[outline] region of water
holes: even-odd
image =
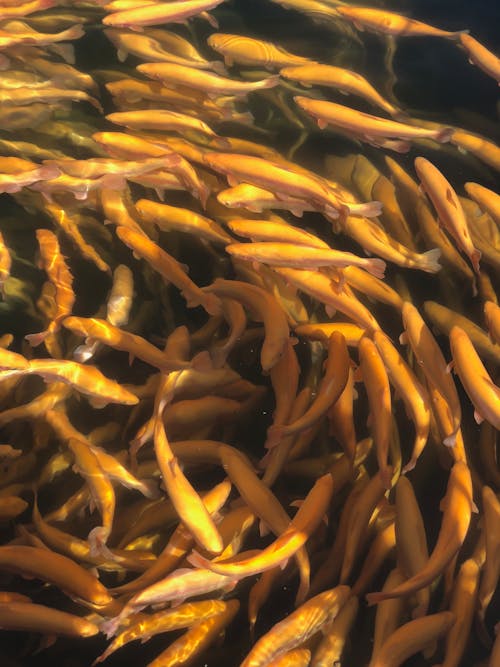
[[[450,41],[431,38],[399,38],[393,61],[393,92],[400,105],[414,117],[462,127],[499,142],[498,87],[485,73],[468,63],[464,54]],[[359,34],[352,28],[319,25],[305,16],[264,0],[231,0],[216,10],[221,32],[236,32],[276,42],[296,54],[360,72],[381,92],[391,91],[386,67],[388,40],[368,33]],[[287,154],[293,146],[292,159],[322,174],[324,158],[330,154],[362,153],[377,166],[383,169],[383,152],[366,144],[357,144],[330,131],[322,131],[299,115],[303,128],[293,121],[294,107],[291,93],[284,96],[290,118],[265,95],[249,96],[249,105],[260,129],[255,130],[226,125],[216,128],[219,133],[267,143]],[[37,299],[45,276],[33,263],[36,252],[33,230],[39,226],[52,226],[49,218],[27,213],[7,195],[1,195],[1,227],[9,247],[16,253],[12,275],[24,284],[23,290],[0,305],[0,333],[11,332],[15,335],[14,349],[20,350],[23,334],[41,329],[30,303]],[[391,5],[390,9],[448,30],[468,29],[489,48],[499,53],[500,5],[494,0],[467,2],[416,0]],[[193,331],[205,321],[203,312],[186,312],[182,299],[173,293],[169,301],[155,290],[155,277],[143,276],[125,248],[95,231],[88,236],[107,260],[132,262],[137,280],[135,314],[144,301],[152,304],[139,330],[147,338],[163,338],[174,325],[188,324]],[[43,652],[33,655],[38,638],[21,634],[0,636],[0,649],[5,652],[6,667],[27,667],[58,663],[67,667],[88,666],[107,644],[102,638],[78,642],[61,639]],[[476,180],[488,187],[498,188],[498,174],[475,158],[460,156],[455,149],[445,146],[438,149],[415,147],[406,155],[396,157],[408,171],[416,155],[423,154],[435,161],[457,188],[466,180]],[[439,468],[435,451],[425,450],[413,480],[427,524],[429,543],[433,544],[440,525],[436,505],[444,493],[446,474]],[[78,296],[75,315],[92,316],[108,292],[110,279],[80,257],[67,239],[62,245],[75,277],[75,290]],[[222,643],[210,649],[196,664],[229,667],[238,665],[251,647],[245,615],[248,584],[237,590],[243,608]],[[138,61],[132,57],[121,66],[97,23],[76,46],[76,65],[83,70],[114,68],[129,72]],[[200,284],[207,284],[219,273],[230,271],[226,260],[212,267],[213,256],[181,234],[168,235],[168,246],[178,259],[192,265],[190,275]],[[348,643],[344,666],[360,667],[369,660],[374,612],[363,607]],[[261,409],[260,420],[235,431],[232,442],[257,459],[262,455],[261,445],[273,406],[271,397]],[[111,657],[107,665],[147,665],[176,635],[156,637],[140,647],[134,643]],[[256,629],[257,637],[292,610],[297,581],[293,580],[277,592],[261,614]],[[428,275],[388,268],[387,279],[393,286],[402,274],[417,303],[429,298],[443,302],[443,293],[436,295],[436,280]],[[80,609],[56,590],[43,590],[41,584],[5,577],[3,587],[34,595],[45,604],[81,614]],[[126,421],[128,412],[116,407],[99,415],[83,402],[71,402],[71,416],[76,426],[86,432],[109,418]],[[102,360],[102,370],[120,381],[139,381],[149,375],[146,366],[135,363],[132,372],[124,363],[124,356],[113,352]],[[245,378],[268,385],[270,381],[259,374],[258,348],[248,348],[231,362]],[[347,239],[334,237],[319,214],[307,214],[301,221],[288,216],[291,222],[302,225],[352,251],[354,245]],[[3,130],[2,137],[39,141],[65,150],[74,157],[88,157],[89,151],[30,132],[11,133]],[[478,306],[466,284],[454,283],[453,303],[478,322]],[[213,57],[204,42],[213,29],[198,20],[190,28],[174,27],[180,34],[193,39],[207,57]],[[84,120],[97,130],[112,129],[98,113],[87,106],[74,105],[73,118]],[[297,480],[280,480],[275,490],[284,503],[307,491]],[[475,634],[462,662],[463,667],[477,664],[488,655]],[[360,99],[327,90],[326,98],[373,113],[378,113]],[[24,443],[32,437],[30,427],[16,425],[5,430],[5,441]],[[67,492],[66,482],[56,484],[41,500],[51,509]],[[473,462],[479,465],[473,447],[478,432],[469,413],[465,427]],[[400,324],[388,308],[376,308],[395,337]],[[185,194],[171,194],[167,203],[196,206]],[[432,665],[436,661],[419,656],[404,663],[411,667]],[[102,101],[107,114],[114,108],[112,100],[101,85]],[[405,417],[398,405],[401,440],[413,436],[404,430]],[[494,621],[498,593],[488,613],[487,624],[490,632]],[[196,485],[207,482],[203,471],[192,477]],[[372,587],[376,591],[388,571],[386,567]],[[13,524],[5,527],[5,540],[13,536]],[[367,433],[364,423],[359,425],[359,436]],[[307,356],[303,346],[298,348],[301,360]],[[30,521],[29,512],[21,517],[22,524]],[[216,481],[218,473],[210,470],[209,475]],[[489,268],[493,282],[499,277]],[[142,190],[133,188],[138,199]],[[89,521],[77,525],[84,530]],[[223,437],[223,428],[214,437]]]

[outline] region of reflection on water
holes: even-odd
[[[275,272],[256,262],[233,262],[221,243],[183,221],[142,219],[134,205],[143,198],[207,216],[221,238],[232,236],[231,218],[281,220],[301,228],[340,251],[382,255],[387,261],[385,288],[333,271],[335,291],[342,291],[345,282],[396,345],[402,329],[401,300],[413,300],[435,332],[447,361],[451,360],[447,338],[454,314],[440,311],[428,301],[438,302],[483,328],[470,335],[493,381],[498,382],[499,341],[489,340],[483,315],[484,301],[497,299],[500,258],[499,220],[463,198],[473,241],[482,250],[481,273],[475,277],[468,259],[436,227],[433,214],[422,211],[400,169],[417,182],[413,160],[423,155],[441,170],[461,198],[467,197],[463,183],[472,181],[498,192],[499,149],[417,139],[401,154],[380,139],[331,124],[324,130],[294,102],[294,96],[312,97],[389,118],[365,98],[328,86],[306,86],[283,76],[278,86],[240,97],[207,95],[176,83],[172,88],[184,101],[166,102],[159,82],[147,102],[138,93],[121,98],[105,85],[131,77],[150,82],[134,68],[144,60],[132,55],[123,61],[103,31],[104,10],[91,0],[43,10],[25,19],[37,32],[56,33],[82,21],[86,35],[74,41],[74,68],[93,77],[86,82],[61,76],[66,50],[28,38],[23,45],[0,47],[5,88],[10,73],[25,93],[48,81],[61,91],[75,88],[74,103],[29,99],[16,106],[7,91],[0,114],[0,174],[29,168],[1,161],[11,157],[62,165],[61,158],[138,160],[138,155],[108,149],[91,137],[96,132],[136,132],[111,123],[103,116],[117,111],[168,108],[205,120],[218,134],[218,145],[199,132],[146,130],[146,139],[164,152],[176,151],[185,159],[159,182],[128,174],[127,198],[104,185],[83,192],[75,183],[57,186],[48,199],[38,193],[49,185],[2,188],[0,228],[12,268],[0,257],[3,298],[0,304],[0,336],[13,335],[3,346],[28,358],[72,360],[76,348],[107,377],[138,394],[137,406],[102,404],[101,380],[33,369],[16,376],[0,370],[0,440],[17,451],[1,450],[0,498],[15,497],[18,510],[2,510],[1,542],[51,548],[99,570],[99,578],[109,590],[134,581],[145,565],[121,568],[118,551],[153,560],[174,536],[180,506],[172,507],[159,483],[160,472],[151,442],[162,390],[167,434],[171,441],[219,440],[246,454],[257,470],[263,467],[264,445],[276,408],[294,381],[291,368],[262,374],[261,348],[281,315],[292,331],[298,324],[354,321],[363,328],[366,322],[313,291],[313,277],[297,288],[292,272]],[[355,71],[404,114],[397,119],[433,131],[451,126],[496,145],[500,140],[498,87],[453,40],[430,37],[398,37],[376,34],[336,15],[334,0],[318,3],[263,0],[228,0],[214,9],[219,31],[266,40],[313,61]],[[202,161],[207,148],[242,153],[267,150],[266,159],[295,162],[297,183],[306,169],[333,182],[340,201],[382,200],[381,225],[388,235],[376,249],[360,236],[361,218],[349,218],[351,227],[318,197],[281,191],[276,181],[273,213],[257,212],[254,200],[244,208],[224,208],[214,196],[228,186],[224,175]],[[452,461],[467,456],[479,511],[458,554],[457,567],[474,556],[484,567],[482,486],[488,484],[498,493],[500,477],[494,427],[475,424],[469,392],[456,380],[462,408],[463,456],[457,447],[452,455],[440,443],[448,412],[435,415],[428,444],[410,475],[431,551],[442,523],[438,506],[445,493]],[[279,463],[271,500],[248,467],[250,495],[231,479],[266,530],[249,529],[242,549],[263,549],[287,528],[287,517],[269,526],[258,503],[300,504],[315,482],[341,454],[346,441],[329,404]],[[165,657],[161,664],[239,665],[257,640],[293,610],[299,579],[291,558],[249,633],[246,613],[258,577],[249,577],[221,596],[240,601],[216,621],[203,621],[213,636],[193,663]],[[359,586],[360,608],[347,637],[342,665],[368,665],[374,636],[375,608],[365,605],[364,593],[380,590],[390,570],[402,562],[393,540],[365,588],[357,580],[374,539],[395,519],[393,493],[379,500],[362,533],[370,539],[356,549],[355,576],[342,583]],[[56,632],[41,634],[2,631],[0,648],[8,665],[90,665],[109,645],[102,632],[90,639],[51,638]],[[389,8],[448,31],[466,30],[497,53],[500,6],[492,0],[468,3],[411,1]],[[102,612],[10,564],[1,575],[0,589],[28,595],[34,602],[82,616],[97,625],[118,615],[126,599],[115,593],[116,605]],[[332,501],[328,525],[321,523],[308,542],[314,593],[339,583],[343,548],[321,588],[315,578],[330,558],[356,485],[347,479]],[[267,321],[253,301],[240,297],[246,313],[214,286],[212,304],[226,298],[223,311],[191,307],[195,286],[207,286],[218,278],[254,283],[272,296],[281,314]],[[132,643],[106,660],[108,665],[148,665],[175,640],[188,642],[176,651],[182,656],[200,640],[195,626],[185,641],[181,630]],[[203,495],[229,472],[225,457],[179,446],[178,457],[193,489]],[[301,371],[297,391],[310,387],[312,399],[323,394],[324,345],[297,331],[293,351]],[[95,449],[84,462],[67,443],[71,436],[107,450],[161,498],[145,498],[116,481]],[[397,474],[410,457],[415,429],[393,392],[389,459]],[[499,592],[495,593],[482,623],[476,618],[460,665],[483,665],[488,658]],[[42,515],[68,512],[52,524],[79,541],[86,557],[50,541],[32,521],[34,486]],[[372,399],[358,369],[353,410],[357,441],[375,433]],[[210,62],[222,58],[206,44],[215,29],[207,20],[167,27],[187,40]],[[124,289],[112,275],[118,265],[131,267],[133,282],[127,311],[110,337],[110,289],[123,307]],[[450,567],[433,583],[429,614],[449,609],[456,579]],[[278,68],[227,64],[229,76],[244,82],[266,79]],[[135,245],[114,229],[126,223],[170,253],[173,264],[138,241]],[[92,340],[95,330],[78,333],[63,320],[68,315],[102,320],[103,339]],[[160,374],[192,366],[206,379],[160,385]],[[41,227],[55,231],[61,250],[46,258],[34,232]],[[231,380],[206,380],[225,342]],[[443,660],[443,641],[435,654],[425,650],[403,664],[423,667]],[[422,254],[437,245],[443,250],[441,272],[426,271]],[[107,520],[110,533],[98,544],[100,563],[88,551],[93,529]],[[371,453],[358,469],[373,478],[384,455]],[[160,351],[167,343],[165,367],[150,361],[144,340]],[[416,270],[392,253],[395,239],[408,249]],[[135,468],[128,449],[149,427]],[[31,348],[24,336],[53,328],[39,347]],[[258,142],[259,148],[226,146],[222,136]],[[410,351],[406,357],[422,384],[427,378]],[[26,29],[4,19],[0,31],[16,35]],[[58,416],[48,410],[65,412],[68,427],[55,428]],[[50,73],[35,62],[41,58],[62,68]],[[157,25],[138,33],[161,39]],[[165,484],[175,465],[160,466]],[[349,343],[352,362],[358,363],[357,343]],[[255,184],[263,188],[264,168],[254,174]],[[180,557],[161,575],[188,563]],[[320,640],[318,633],[306,645],[314,652]],[[205,183],[214,193],[203,208]],[[61,289],[65,265],[73,278]],[[289,405],[281,424],[293,422]],[[243,503],[235,490],[231,499],[235,507]],[[185,267],[195,285],[185,283]],[[412,618],[404,609],[399,623]],[[186,555],[196,543],[186,540]],[[122,329],[144,339],[127,338]]]

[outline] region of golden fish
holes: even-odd
[[[479,273],[479,261],[481,253],[473,246],[465,214],[456,194],[451,185],[439,170],[431,162],[419,156],[415,161],[415,168],[420,179],[424,190],[428,196],[437,212],[441,223],[455,240],[459,246],[468,256],[476,273]]]
[[[117,227],[116,232],[120,240],[133,250],[135,255],[146,260],[164,279],[174,284],[181,292],[186,299],[189,308],[201,305],[211,314],[217,314],[220,310],[219,300],[215,295],[205,293],[189,278],[180,264],[170,255],[145,236],[127,227]]]
[[[383,278],[386,266],[384,260],[363,258],[348,252],[344,252],[329,248],[325,249],[316,247],[300,246],[291,243],[277,242],[255,242],[247,244],[232,243],[226,246],[226,251],[232,256],[249,261],[257,261],[276,266],[310,269],[325,267],[345,268],[347,266],[357,266],[365,269],[377,277]]]
[[[461,37],[464,31],[451,32],[439,29],[419,21],[391,12],[385,10],[366,7],[344,6],[336,7],[336,11],[343,17],[353,22],[356,27],[361,30],[365,28],[371,31],[389,35],[404,36],[430,36],[443,37],[453,39],[457,39]]]
[[[27,576],[31,576],[56,585],[69,595],[89,602],[97,606],[103,606],[109,604],[112,600],[106,589],[95,576],[69,558],[47,549],[28,546],[0,546],[0,566],[3,570]]]
[[[206,71],[184,66],[167,63],[146,63],[137,66],[138,71],[153,79],[158,79],[164,83],[186,87],[201,91],[212,97],[218,97],[226,95],[244,96],[251,92],[276,87],[279,83],[279,76],[272,76],[259,81],[247,82],[220,76]]]
[[[216,222],[191,210],[159,203],[145,199],[140,199],[135,204],[136,209],[143,220],[156,225],[163,231],[175,230],[193,234],[205,240],[217,243],[231,243],[232,239]]]
[[[225,64],[230,66],[236,63],[246,65],[261,66],[270,69],[299,65],[305,65],[309,63],[309,59],[289,53],[285,49],[270,42],[264,41],[241,35],[214,33],[208,37],[207,42],[210,47],[223,55]]]
[[[500,59],[477,40],[465,32],[462,32],[459,37],[461,46],[464,48],[471,63],[476,65],[487,74],[496,80],[500,86]]]
[[[299,82],[306,86],[317,85],[336,88],[343,92],[358,95],[393,116],[401,115],[401,110],[382,97],[364,77],[353,71],[329,65],[311,64],[305,64],[301,66],[285,66],[280,71],[280,76]]]
[[[411,656],[426,648],[431,643],[435,641],[449,630],[455,621],[455,614],[449,611],[444,611],[411,621],[397,628],[386,640],[370,662],[369,667],[399,667]]]
[[[72,614],[42,605],[22,602],[0,602],[0,626],[4,631],[19,630],[59,636],[78,637],[82,638],[96,635],[99,631],[98,626],[90,621]]]
[[[330,502],[333,490],[333,483],[330,475],[325,475],[319,479],[305,498],[298,511],[285,532],[273,543],[253,556],[245,558],[239,555],[238,560],[229,561],[217,560],[210,561],[203,557],[195,551],[188,557],[188,561],[197,568],[206,568],[210,571],[237,578],[241,578],[253,575],[283,564],[301,548],[317,528]]]
[[[345,129],[356,137],[373,144],[378,145],[386,139],[409,140],[423,138],[429,138],[441,143],[448,142],[454,130],[450,128],[435,130],[417,127],[371,115],[336,103],[299,96],[295,96],[294,100],[299,107],[316,119],[320,129],[326,128],[329,124]]]
[[[391,598],[410,595],[432,583],[437,576],[441,574],[463,544],[468,531],[473,506],[471,474],[467,464],[463,462],[456,462],[450,472],[446,493],[442,501],[441,506],[444,513],[438,538],[434,548],[427,562],[418,572],[392,590],[375,593],[369,593],[366,597],[369,604],[376,604],[381,601]]]
[[[29,374],[40,375],[47,382],[64,382],[78,391],[91,397],[95,404],[101,407],[110,402],[123,403],[129,405],[135,405],[138,401],[137,397],[114,381],[107,378],[96,368],[92,366],[86,366],[66,360],[36,359],[28,362],[28,367],[24,369],[6,370],[0,372],[0,380],[10,377]]]
[[[481,361],[467,333],[461,327],[454,325],[449,334],[451,348],[455,370],[459,376],[463,386],[475,409],[474,415],[478,424],[484,419],[500,430],[500,388],[494,383]]]
[[[135,8],[119,11],[107,15],[102,19],[102,23],[107,26],[122,27],[137,30],[141,27],[173,22],[183,23],[189,18],[194,17],[215,7],[223,2],[223,0],[181,0],[172,5],[170,4],[149,4]]]
[[[336,588],[325,591],[309,600],[277,624],[257,641],[241,664],[241,667],[263,667],[270,664],[272,660],[291,650],[305,642],[323,627],[334,619],[351,594],[348,586],[337,586]]]

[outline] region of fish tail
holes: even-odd
[[[436,133],[435,140],[439,143],[445,143],[449,142],[455,130],[454,129],[449,127],[445,127],[440,130]]]
[[[265,448],[270,450],[277,446],[280,442],[283,436],[284,426],[280,425],[275,424],[275,425],[270,426],[267,432],[267,438],[265,444]]]
[[[195,355],[192,360],[192,368],[201,371],[208,371],[213,370],[214,364],[211,356],[208,351],[204,350]]]
[[[470,34],[470,29],[464,29],[459,31],[451,32],[448,37],[450,39],[457,39],[459,40],[462,35],[466,35]]]
[[[118,629],[121,620],[119,615],[115,617],[105,621],[100,624],[100,630],[105,634],[108,639],[115,635]],[[104,660],[104,656],[100,656],[96,661],[96,662]]]
[[[201,569],[205,569],[209,568],[210,561],[202,556],[197,551],[193,551],[187,558],[188,562],[196,568]]]
[[[439,248],[435,248],[426,252],[421,255],[422,261],[420,267],[423,271],[431,273],[436,273],[442,268],[438,261],[441,255],[441,251]]]
[[[258,88],[272,88],[276,86],[280,83],[280,79],[279,75],[274,75],[269,77],[264,81],[259,83],[260,85],[255,87]]]
[[[222,76],[227,76],[228,74],[227,69],[222,61],[211,61],[209,64],[212,70],[216,73]]]
[[[387,599],[388,599],[388,597],[386,593],[382,592],[375,592],[373,593],[369,593],[365,596],[368,606],[372,606],[381,602]]]
[[[40,333],[29,334],[24,337],[28,341],[32,347],[36,347],[40,345],[44,341],[48,334],[48,331],[38,332]]]
[[[98,526],[91,530],[87,538],[90,546],[90,554],[92,557],[99,556],[104,556],[108,558],[111,553],[111,560],[114,560],[114,556],[105,545],[107,539],[109,535],[109,529],[104,526]]]
[[[480,269],[479,265],[479,261],[481,257],[481,253],[478,249],[474,249],[474,250],[470,256],[470,260],[474,269],[475,273],[479,275]]]
[[[379,258],[375,258],[371,259],[366,259],[366,267],[369,272],[376,277],[380,279],[384,278],[386,266],[386,262]]]

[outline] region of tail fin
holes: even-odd
[[[455,130],[453,128],[447,127],[438,131],[435,137],[435,140],[440,143],[445,143],[449,142]]]
[[[386,266],[386,263],[383,259],[376,258],[366,260],[366,267],[369,272],[376,277],[382,279],[384,278]]]
[[[441,255],[441,251],[439,248],[435,248],[426,252],[421,255],[422,261],[419,266],[423,271],[431,273],[436,273],[442,268],[438,261]]]

